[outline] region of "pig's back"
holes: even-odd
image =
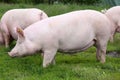
[[[34,22],[38,21],[39,19],[40,21],[40,14],[41,10],[33,8],[29,8],[31,9],[15,9],[7,11],[2,17],[1,20],[2,21],[5,23],[6,23],[6,25],[10,27],[14,25],[12,24],[17,24],[23,28],[23,29],[27,26],[28,26]]]
[[[109,27],[109,21],[106,16],[101,13],[97,12],[98,11],[88,10],[82,10],[80,11],[76,11],[60,15],[52,17],[50,17],[41,21],[39,21],[31,25],[25,29],[26,34],[28,32],[29,34],[29,31],[32,31],[33,34],[39,34],[49,32],[47,33],[52,32],[57,34],[55,35],[61,34],[62,36],[68,33],[70,36],[71,34],[72,33],[77,31],[78,32],[82,31],[80,32],[83,32],[82,29],[90,31],[88,30],[91,30],[97,33],[96,31],[98,31],[95,29],[99,29],[99,33],[101,29],[101,31],[103,31],[109,28],[108,25]],[[102,18],[104,19],[101,19]]]

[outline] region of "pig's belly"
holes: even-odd
[[[59,42],[59,51],[66,52],[74,52],[83,51],[92,46],[94,43],[95,38],[93,34],[89,35],[81,36],[77,37],[79,36],[70,37],[70,38],[67,37]]]
[[[88,43],[83,45],[81,44],[77,45],[79,44],[75,45],[70,45],[72,44],[66,45],[64,47],[64,45],[58,49],[60,50],[58,51],[65,52],[72,52],[70,53],[74,52],[78,52],[83,51],[87,49],[93,45],[94,44],[94,40],[92,41],[91,41]]]

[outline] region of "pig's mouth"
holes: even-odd
[[[28,54],[25,55],[26,54],[22,55],[18,55],[18,53],[14,53],[8,52],[9,56],[13,58],[18,57],[18,58],[23,57],[24,57],[28,56],[28,55]],[[29,57],[31,55],[33,54],[30,54],[29,53]]]
[[[8,55],[13,58],[17,57],[15,54],[8,52]]]
[[[16,53],[14,53],[8,52],[9,56],[13,58],[18,57],[25,57],[23,55],[19,55]]]

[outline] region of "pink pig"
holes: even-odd
[[[11,57],[15,57],[19,56],[19,57],[33,54],[37,51],[42,51],[43,53],[43,67],[45,67],[51,63],[54,63],[55,61],[54,59],[57,51],[61,51],[70,53],[74,52],[83,51],[90,47],[94,45],[97,49],[96,56],[98,61],[99,59],[103,64],[105,61],[106,51],[106,47],[109,39],[110,39],[112,32],[111,28],[113,27],[109,19],[103,14],[97,11],[91,10],[83,10],[79,11],[75,11],[68,13],[52,17],[51,17],[35,23],[26,28],[24,31],[22,29],[18,28],[17,27],[18,38],[17,43],[13,49],[9,52],[8,53]]]
[[[8,11],[2,16],[0,24],[0,42],[1,44],[5,44],[6,47],[8,47],[10,42],[11,37],[12,38],[16,40],[17,40],[16,26],[17,27],[22,27],[20,28],[24,29],[28,26],[36,22],[44,19],[48,17],[46,13],[39,9],[34,8],[30,8],[28,9],[13,9]]]

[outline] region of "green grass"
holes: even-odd
[[[56,58],[56,65],[52,65],[46,68],[42,68],[42,59],[39,53],[35,55],[21,58],[12,58],[8,56],[7,52],[10,51],[11,47],[10,49],[6,49],[4,46],[0,46],[0,80],[120,80],[120,58],[116,58],[108,56],[106,56],[107,60],[105,64],[102,64],[96,61],[95,55],[95,51],[96,51],[94,47],[89,48],[88,50],[83,52],[72,55],[57,53]],[[52,16],[68,12],[75,10],[88,9],[92,9],[99,10],[99,11],[104,8],[104,6],[100,6],[82,5],[74,5],[76,4],[70,5],[65,5],[61,4],[57,5],[49,5],[45,4],[35,5],[15,4],[11,4],[11,5],[1,3],[0,6],[0,16],[2,16],[7,10],[15,8],[25,8],[30,7],[28,8],[34,7],[39,8],[43,10],[50,16]],[[115,37],[115,42],[111,43],[108,44],[108,48],[107,51],[119,51],[120,46],[120,37],[118,33]]]

